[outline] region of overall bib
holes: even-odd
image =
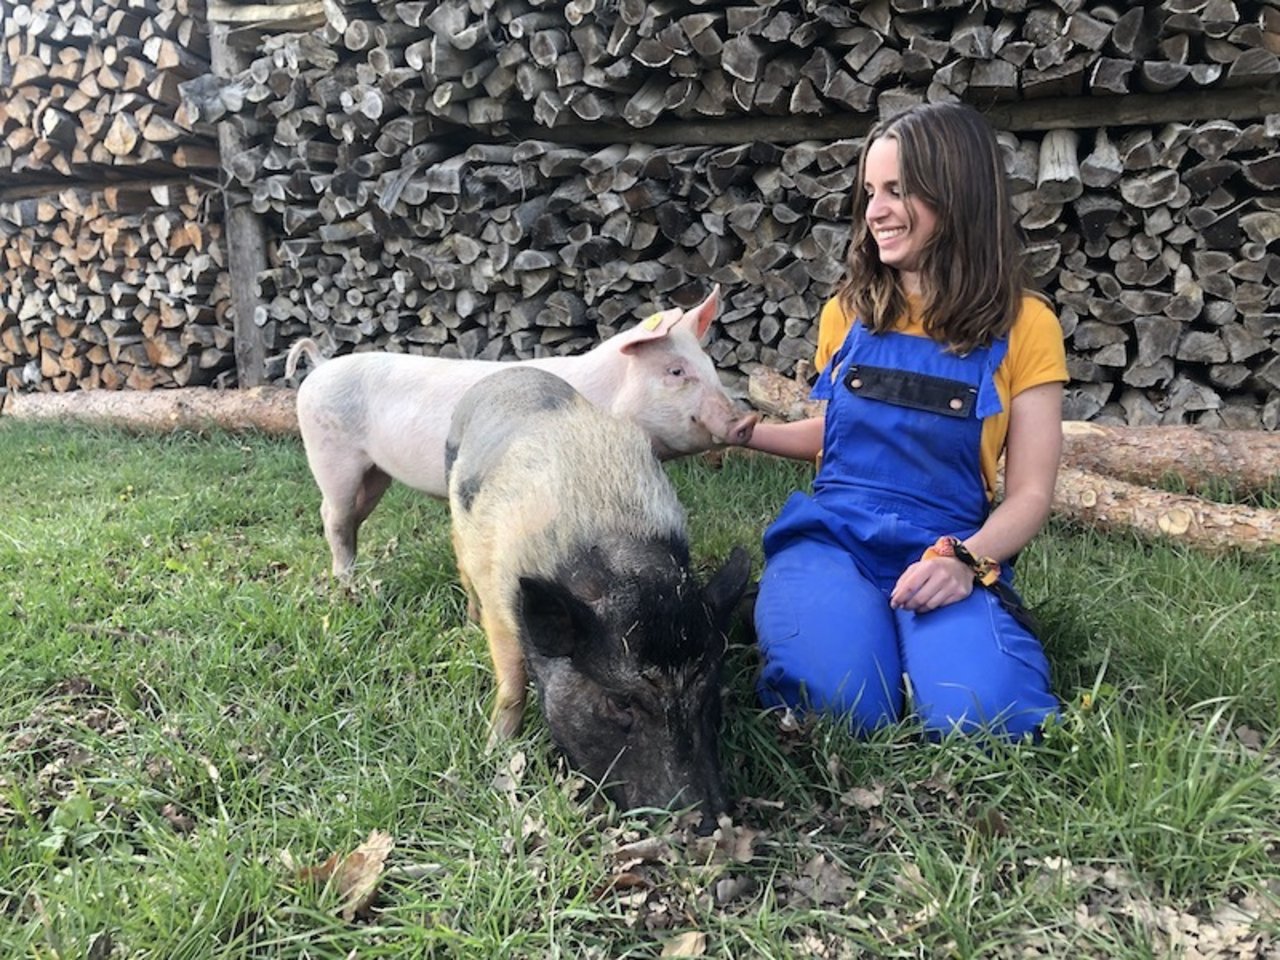
[[[814,399],[827,399],[823,459],[810,494],[794,493],[764,536],[765,565],[754,614],[763,664],[757,690],[765,706],[810,709],[847,718],[856,733],[899,720],[906,700],[931,736],[984,727],[1014,739],[1035,731],[1058,704],[1049,688],[1048,665],[1037,637],[990,590],[976,585],[967,599],[924,613],[890,609],[888,598],[900,574],[943,534],[967,538],[983,524],[989,509],[980,463],[982,420],[1001,409],[993,375],[1007,352],[1007,339],[961,356],[945,352],[928,338],[895,333],[872,335],[858,320],[813,390]],[[1012,571],[1005,563],[1001,576],[1012,598]]]

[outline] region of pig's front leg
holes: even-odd
[[[496,697],[491,719],[491,729],[486,749],[491,750],[501,743],[515,736],[520,730],[526,698],[527,680],[523,657],[516,629],[493,611],[492,605],[481,605],[481,620],[488,642],[496,677]]]
[[[467,605],[466,616],[470,622],[479,623],[481,608],[478,595],[470,577],[462,560],[465,555],[460,542],[458,529],[455,524],[452,531],[451,539],[457,563],[459,579],[467,598]]]

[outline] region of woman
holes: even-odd
[[[1012,588],[1011,562],[1048,518],[1061,448],[1062,384],[1068,379],[1060,325],[1046,303],[1029,292],[998,145],[983,116],[958,104],[924,104],[882,122],[869,133],[860,160],[846,279],[820,316],[815,398],[828,400],[825,417],[786,424],[758,424],[749,446],[778,455],[821,460],[811,494],[794,493],[764,537],[765,564],[754,614],[763,663],[758,689],[765,705],[839,714],[860,733],[900,719],[908,705],[931,736],[985,728],[1014,739],[1033,733],[1056,708],[1043,651]],[[1004,497],[992,510],[998,461],[1004,452]]]

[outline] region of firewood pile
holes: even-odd
[[[920,100],[963,99],[986,108],[1000,132],[1034,271],[1059,308],[1073,365],[1068,416],[1127,422],[1274,428],[1280,419],[1280,263],[1275,252],[1280,226],[1280,11],[1262,0],[1171,0],[1139,6],[1063,0],[877,0],[862,5],[778,0],[737,6],[700,2],[485,0],[357,3],[329,1],[320,28],[260,35],[233,76],[195,75],[181,84],[182,104],[171,114],[190,137],[209,139],[216,123],[231,125],[242,147],[222,159],[233,189],[268,225],[270,264],[256,279],[261,304],[255,316],[271,377],[281,375],[283,353],[297,336],[314,335],[332,351],[383,349],[498,358],[581,350],[665,302],[691,302],[713,281],[725,291],[723,323],[710,349],[727,378],[742,381],[760,364],[788,373],[812,354],[816,313],[840,277],[859,140],[875,117]],[[241,23],[272,8],[212,4],[210,18]],[[289,15],[316,16],[319,2],[288,5]]]
[[[227,277],[219,223],[201,223],[208,191],[189,185],[153,184],[90,191],[70,188],[36,198],[0,204],[0,232],[12,227],[4,245],[8,278],[18,280],[0,295],[0,366],[6,366],[6,385],[10,390],[39,385],[60,392],[75,388],[148,388],[207,384],[234,363],[232,336],[227,317]]]
[[[0,118],[0,169],[31,182],[97,176],[99,167],[216,169],[219,161],[212,141],[190,136],[176,116],[181,100],[177,87],[182,81],[207,74],[211,68],[201,0],[149,0],[142,2],[83,0],[7,0],[3,3],[5,48],[4,103]]]
[[[226,315],[227,283],[217,193],[210,190],[218,174],[219,155],[212,137],[190,131],[180,116],[179,83],[207,74],[210,68],[203,5],[181,0],[99,3],[91,0],[12,2],[3,2],[4,47],[0,65],[0,292],[0,372],[7,389],[136,388],[204,384],[235,363]]]

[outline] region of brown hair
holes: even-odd
[[[852,205],[852,233],[847,260],[847,273],[837,293],[846,309],[876,334],[891,329],[908,311],[907,297],[896,270],[881,263],[878,250],[864,217],[869,202],[864,188],[868,148],[876,140],[887,136],[898,141],[901,193],[925,202],[937,215],[936,228],[921,251],[920,278],[924,329],[929,336],[961,354],[1007,334],[1018,316],[1023,290],[1029,286],[1020,236],[1014,220],[1000,148],[986,119],[973,107],[951,103],[925,103],[877,123],[864,140]]]

